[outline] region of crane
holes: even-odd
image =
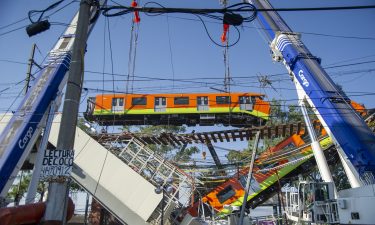
[[[42,69],[36,77],[35,83],[31,89],[23,99],[18,108],[3,131],[0,136],[0,198],[5,198],[9,188],[13,182],[25,159],[29,154],[41,132],[44,124],[48,115],[48,110],[51,102],[55,100],[64,87],[67,79],[66,75],[69,69],[71,58],[71,52],[75,38],[76,27],[78,18],[78,13],[77,13],[63,34],[59,38],[54,47],[50,52],[47,61]],[[94,26],[99,14],[97,7],[92,7],[90,12],[92,20],[88,31],[89,35]]]
[[[273,60],[283,63],[287,69],[295,84],[300,101],[306,100],[329,134],[333,139],[337,145],[337,149],[350,183],[352,187],[358,187],[363,185],[363,181],[368,184],[374,183],[375,167],[375,136],[360,115],[358,115],[350,104],[350,100],[339,91],[339,89],[320,64],[320,59],[312,54],[300,39],[300,34],[293,32],[277,12],[272,10],[271,4],[266,0],[247,0],[247,2],[252,4],[259,10],[270,10],[258,12],[257,19],[269,40]]]

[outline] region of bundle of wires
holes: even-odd
[[[148,15],[154,14],[159,15],[167,13],[180,13],[197,15],[207,17],[212,19],[223,20],[223,15],[226,13],[246,13],[250,15],[243,17],[243,22],[249,22],[253,21],[256,17],[257,11],[254,5],[247,3],[240,3],[229,6],[224,8],[216,9],[208,9],[186,8],[167,8],[156,2],[146,2],[143,7],[135,7],[119,5],[111,6],[106,6],[101,8],[103,15],[109,17],[119,16],[123,15],[137,11],[146,13]],[[146,7],[152,4],[156,5],[160,7]]]
[[[121,16],[129,13],[138,12],[143,12],[147,15],[152,16],[156,16],[161,15],[167,13],[176,13],[191,14],[199,18],[203,25],[208,36],[213,43],[221,47],[230,47],[238,43],[240,39],[240,32],[236,26],[242,25],[243,22],[250,22],[255,19],[257,14],[257,10],[254,5],[247,3],[240,3],[229,6],[224,8],[216,9],[208,9],[186,8],[167,8],[156,2],[146,2],[143,7],[135,7],[119,5],[102,7],[101,9],[104,16],[109,17]],[[238,37],[233,43],[228,45],[228,46],[220,44],[213,40],[209,33],[205,23],[202,17],[220,21],[226,24],[233,25],[237,31]],[[148,7],[152,4],[159,7]]]

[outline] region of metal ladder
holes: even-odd
[[[164,195],[164,218],[165,224],[168,224],[168,218],[170,218],[169,224],[178,224],[177,218],[185,207],[189,204],[193,189],[193,185],[192,178],[179,169],[161,156],[157,154],[135,138],[128,140],[116,140],[106,144],[106,148],[116,155],[131,168],[156,187],[157,185],[161,183],[165,185],[168,179],[172,177],[174,183],[170,184],[174,190],[170,193]],[[162,213],[161,207],[158,207],[151,216],[148,222],[151,224],[159,224],[161,219]],[[170,217],[170,215],[174,210],[174,215]],[[108,148],[109,143],[112,147]]]

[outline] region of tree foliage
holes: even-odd
[[[152,150],[170,160],[181,161],[186,161],[190,160],[192,155],[199,152],[198,148],[194,146],[185,148],[174,147],[170,145],[158,145],[152,144],[147,146]],[[186,132],[186,126],[158,125],[157,126],[151,125],[148,126],[124,126],[123,129],[124,131],[135,132],[140,133],[144,135],[152,135],[156,136],[160,135],[164,133],[170,133],[174,134]]]
[[[286,110],[285,102],[281,100],[272,99],[270,102],[271,107],[270,116],[270,120],[265,125],[272,126],[289,123],[295,123],[303,121],[303,117],[299,106],[295,105],[288,105]],[[245,160],[250,158],[253,148],[254,144],[254,140],[249,140],[247,148],[240,151],[231,150],[227,155],[228,161],[232,163]],[[260,153],[277,144],[285,138],[283,137],[275,137],[268,139],[260,140],[258,147],[257,152]]]
[[[24,197],[27,191],[32,177],[32,173],[29,171],[20,171],[17,177],[18,182],[17,182],[13,185],[11,187],[8,193],[8,198],[13,199],[15,205],[19,205],[20,200]],[[39,196],[39,200],[40,202],[43,198],[46,190],[46,186],[47,186],[45,182],[39,182],[38,185],[37,189],[37,193],[40,197]]]

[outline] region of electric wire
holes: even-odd
[[[28,17],[31,23],[35,23],[41,21],[41,20],[43,17],[44,13],[55,8],[65,0],[60,0],[52,4],[46,8],[42,10],[30,10],[28,13]],[[40,14],[39,18],[35,21],[31,18],[37,14]]]
[[[12,22],[8,24],[1,27],[0,26],[0,30],[4,29],[19,23],[24,21],[28,19],[28,17],[26,17],[21,19],[20,19],[14,22]]]
[[[110,22],[108,19],[107,23],[108,39],[109,45],[110,57],[111,67],[112,83],[112,88],[113,92],[115,90],[115,86],[114,75],[113,76],[114,70],[114,66],[113,55],[112,44],[111,33],[110,26]],[[115,115],[113,115],[113,126],[115,122]],[[116,98],[116,96],[114,93],[114,98]]]
[[[360,62],[346,64],[338,65],[326,66],[322,66],[323,69],[331,69],[344,67],[361,65],[375,63],[375,60],[370,60],[366,61]],[[171,80],[168,78],[155,77],[145,76],[141,76],[137,75],[134,77],[139,78],[155,80]],[[251,78],[258,78],[258,75],[250,75],[248,76],[231,76],[232,78],[237,79],[242,78],[246,79]],[[283,73],[268,74],[267,76],[269,77],[273,77],[286,76],[288,72],[281,72]],[[202,80],[223,79],[222,78],[208,77],[199,76],[199,79]],[[187,81],[196,80],[196,78],[186,78],[182,79],[175,79],[175,81]],[[91,70],[85,70],[85,73],[98,74],[102,74],[102,72],[95,71]],[[116,76],[122,76],[126,77],[129,75],[127,74],[114,73],[113,75]],[[106,73],[104,74],[113,76],[112,75],[111,73]]]
[[[0,33],[0,37],[13,32],[16,31],[26,28],[28,25],[23,25],[23,26],[16,28],[13,29],[2,33]]]
[[[24,91],[26,87],[23,87],[21,91],[19,93],[15,99],[14,97],[14,99],[3,115],[1,116],[0,120],[1,122],[6,115],[8,113],[12,110],[11,109],[18,99],[22,94]],[[16,113],[16,112],[17,111],[13,112]]]
[[[2,33],[0,33],[0,37],[4,36],[10,33],[20,30],[25,28],[30,25],[28,23],[27,25],[23,25],[19,27],[11,29],[11,30],[6,31]],[[77,0],[73,0],[60,8],[56,10],[50,14],[49,14],[45,17],[49,17],[64,9],[70,5],[75,2],[77,2]],[[26,18],[21,19],[4,26],[0,28],[0,30],[7,28],[19,23],[27,20],[28,18],[29,17],[24,17]],[[52,25],[64,25],[65,27],[65,24],[57,22],[53,23],[50,24]]]
[[[103,39],[103,50],[102,73],[101,71],[102,79],[102,89],[101,93],[102,97],[102,101],[101,104],[104,105],[104,97],[103,99],[104,94],[104,90],[105,86],[104,87],[105,73],[106,57],[106,48],[107,50],[106,43],[106,31],[107,27],[106,23],[109,21],[106,19],[104,21]]]
[[[274,12],[285,11],[289,12],[306,11],[328,11],[349,10],[374,9],[375,5],[364,5],[344,6],[322,7],[307,7],[285,8],[274,8],[264,9],[266,8],[258,9],[253,5],[249,3],[239,3],[223,8],[210,9],[188,8],[169,8],[165,7],[158,3],[154,2],[149,2],[144,5],[155,4],[161,7],[160,8],[152,7],[132,7],[120,5],[102,7],[103,15],[109,17],[119,16],[138,11],[139,12],[144,12],[150,14],[155,14],[159,15],[165,13],[177,13],[200,14],[207,14],[209,17],[216,18],[218,17],[213,14],[218,13],[224,13],[228,12],[232,13],[237,12]],[[248,17],[243,18],[247,20],[252,20],[251,16]],[[117,11],[111,13],[109,11]]]
[[[222,84],[218,82],[197,81],[191,80],[185,80],[175,79],[174,82],[182,84],[178,85],[175,84],[175,87],[180,87],[180,90],[185,89],[192,89],[188,92],[193,92],[194,88],[196,89],[203,88],[208,88],[216,90],[215,86],[222,86]],[[139,84],[137,88],[133,89],[134,93],[137,93],[137,91],[141,91],[141,93],[144,93],[144,90],[147,89],[149,93],[159,90],[159,92],[165,90],[163,91],[173,90],[173,86],[163,83],[163,88],[158,85],[148,86],[140,86]],[[351,76],[355,75],[356,76],[352,78],[357,78],[357,79],[366,75],[370,75],[375,69],[369,69],[365,70],[355,71],[349,72],[338,72],[337,75],[330,77],[338,77],[342,78],[345,76]],[[239,79],[237,80],[231,79],[235,82],[229,84],[232,86],[237,87],[258,88],[258,81],[243,81]],[[139,83],[147,83],[151,81],[155,83],[156,82],[169,81],[174,81],[171,79],[165,79],[163,80],[159,79],[155,79],[149,78],[151,79],[139,79],[133,80]],[[282,86],[284,87],[278,87],[276,88],[272,86],[266,86],[262,89],[269,89],[273,90],[277,92],[281,90],[294,90],[293,88]],[[92,83],[103,82],[96,79],[87,79],[85,82],[86,84]],[[290,78],[282,78],[284,79],[270,80],[273,82],[283,82],[290,81]],[[127,80],[121,79],[115,79],[116,82],[124,82]],[[194,84],[193,87],[188,87],[183,83],[190,84]],[[212,80],[216,80],[218,78],[212,78]],[[106,82],[112,82],[108,80],[104,80]],[[95,90],[95,88],[91,88],[91,90]],[[125,92],[120,90],[117,92]],[[359,73],[363,75],[356,75]],[[353,91],[349,92],[353,94]],[[223,92],[222,90],[219,91]]]
[[[375,39],[375,37],[370,37],[352,36],[338,35],[332,34],[318,33],[314,32],[302,31],[295,31],[298,33],[308,35],[319,36],[337,38],[350,39],[363,40],[367,40],[374,41]],[[169,15],[170,19],[171,18],[188,21],[200,22],[200,20],[198,19],[181,17],[177,16],[173,16]],[[268,29],[257,26],[242,25],[243,29],[244,28],[254,29],[258,31],[263,30],[267,31]],[[222,22],[212,21],[204,20],[205,23],[220,24],[222,24]],[[267,43],[269,43],[268,42],[263,33],[260,33],[261,35]]]
[[[375,38],[373,37],[369,37],[351,36],[339,35],[329,34],[310,32],[298,31],[298,33],[310,35],[321,36],[339,38],[351,39],[366,40],[375,40]],[[0,30],[4,29],[19,23],[28,19],[28,16],[24,18],[20,19],[7,25],[0,27]],[[175,16],[168,16],[171,18],[194,21],[201,21],[198,19],[190,18],[186,18]],[[51,16],[57,12],[61,10],[67,6],[75,2],[79,2],[76,0],[74,0],[69,3],[52,13],[47,16],[47,17]],[[248,28],[266,30],[268,29],[266,29],[244,25],[241,27]],[[203,21],[206,23],[215,23],[220,24],[223,22],[207,21]],[[26,27],[26,25],[15,29],[16,30],[13,31],[22,29]],[[1,33],[0,36],[13,32],[11,31],[9,32]],[[120,4],[114,1],[111,1],[117,4],[118,6],[122,6]]]
[[[175,86],[174,88],[175,82],[175,70],[174,66],[173,57],[172,44],[171,39],[170,26],[169,17],[167,13],[166,17],[167,25],[168,42],[169,46],[170,60],[170,61],[172,73],[172,91],[173,93]]]
[[[245,3],[241,3],[230,6],[220,11],[211,10],[207,9],[198,9],[166,8],[160,4],[156,2],[147,2],[142,8],[136,7],[129,7],[120,5],[103,7],[102,12],[103,15],[109,17],[118,16],[127,14],[131,12],[139,11],[143,11],[147,15],[155,14],[156,15],[161,15],[165,13],[186,13],[194,15],[200,20],[205,30],[207,35],[212,42],[216,45],[222,47],[226,46],[218,43],[212,38],[204,21],[202,18],[202,16],[221,21],[224,20],[222,16],[215,15],[215,13],[223,14],[226,13],[232,13],[235,11],[241,11],[248,8],[255,9],[253,5]],[[251,15],[246,17],[241,17],[244,22],[250,22],[255,19],[257,11],[253,10],[253,14],[249,14]],[[229,47],[233,46],[239,42],[240,38],[240,33],[237,27],[234,28],[237,30],[238,36],[237,40],[233,43],[228,45]],[[145,7],[150,4],[154,4],[160,7],[160,8]],[[110,13],[110,11],[117,11],[118,12]]]

